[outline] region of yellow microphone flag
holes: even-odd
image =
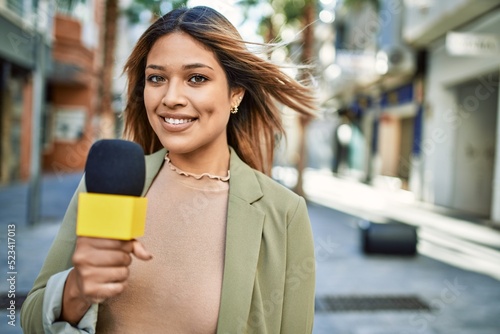
[[[146,217],[147,199],[143,197],[120,195],[96,193],[80,193],[78,205],[76,234],[80,236],[115,239],[122,240],[130,240],[144,235]]]

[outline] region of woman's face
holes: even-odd
[[[186,33],[176,32],[164,36],[157,40],[148,54],[145,72],[145,80],[144,99],[149,121],[162,144],[173,154],[179,154],[208,153],[215,154],[220,150],[227,150],[226,128],[230,115],[230,107],[238,104],[244,92],[240,89],[229,90],[227,79],[224,71],[213,53]]]

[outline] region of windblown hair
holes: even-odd
[[[279,105],[284,105],[307,117],[313,116],[315,101],[312,90],[284,73],[278,66],[260,57],[249,50],[234,26],[222,15],[213,9],[202,6],[177,9],[172,11],[155,21],[141,36],[123,69],[128,78],[127,103],[125,110],[125,118],[124,137],[140,144],[148,155],[160,149],[162,145],[149,123],[144,103],[145,69],[148,54],[156,41],[163,36],[175,32],[184,32],[203,44],[215,54],[225,72],[230,88],[242,87],[246,90],[237,114],[231,115],[227,128],[228,145],[232,146],[241,159],[253,168],[268,174],[272,165],[276,138],[281,137],[284,133]]]

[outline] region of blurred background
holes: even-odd
[[[278,147],[272,177],[307,198],[316,245],[317,287],[315,333],[500,333],[500,121],[499,116],[500,32],[500,0],[226,0],[222,1],[100,0],[0,0],[0,276],[7,276],[7,237],[10,225],[15,225],[17,260],[17,309],[33,283],[81,176],[89,148],[97,139],[121,137],[126,79],[122,74],[123,66],[137,39],[154,20],[177,6],[209,5],[224,14],[239,30],[246,41],[287,43],[267,56],[276,64],[312,64],[308,74],[289,68],[290,74],[305,79],[316,88],[320,109],[317,119],[300,119],[288,110],[283,110],[288,139]],[[2,277],[0,287],[0,333],[20,333],[18,312],[15,326],[8,325],[9,285]]]

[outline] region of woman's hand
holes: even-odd
[[[131,254],[142,260],[150,260],[152,256],[139,241],[135,240],[128,241],[98,238],[78,237],[73,258],[74,269],[69,274],[64,288],[62,309],[60,319],[77,325],[92,303],[100,303],[109,298],[114,297],[122,293],[126,287],[129,274],[129,266],[132,260]]]

